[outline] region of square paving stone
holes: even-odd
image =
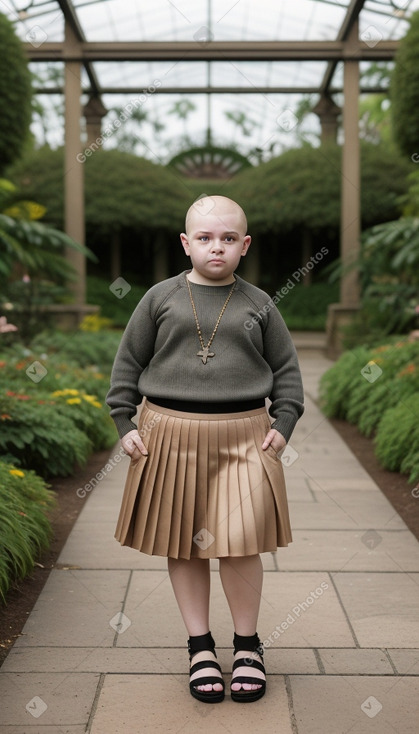
[[[267,647],[354,646],[354,641],[348,623],[328,575],[324,573],[268,573],[264,578],[258,633],[261,639],[267,641]],[[132,624],[118,637],[117,645],[127,646],[158,645],[174,646],[185,644],[185,631],[167,575],[158,572],[134,571],[124,611]],[[214,574],[212,578],[210,627],[217,645],[228,647],[232,646],[233,626],[230,613],[218,575]]]
[[[143,734],[154,734],[162,732],[166,734],[213,734],[254,734],[259,731],[268,734],[292,734],[286,690],[283,679],[278,676],[271,679],[266,695],[261,699],[250,706],[241,706],[231,701],[229,693],[222,703],[211,706],[196,700],[189,694],[188,676],[133,676],[107,675],[98,702],[90,734],[125,734],[139,731]]]
[[[189,665],[186,643],[181,647],[157,647],[153,648],[129,647],[120,646],[111,648],[59,648],[55,647],[29,648],[12,648],[2,667],[2,672],[17,673],[37,673],[42,672],[57,673],[93,673],[166,674],[185,674]],[[272,648],[265,655],[266,668],[269,674],[292,674],[307,673],[316,674],[321,672],[312,649]],[[231,644],[228,648],[217,646],[217,657],[224,673],[230,673],[233,660],[233,649]]]
[[[116,522],[96,522],[77,522],[61,552],[58,563],[65,565],[75,565],[81,568],[94,569],[122,569],[167,568],[167,558],[148,556],[134,549],[122,546],[114,537]],[[86,538],[88,538],[88,553],[86,553]]]
[[[419,647],[419,575],[410,573],[371,573],[337,573],[332,576],[351,624],[361,647],[400,648]]]
[[[394,678],[374,676],[290,676],[290,682],[297,730],[299,734],[417,734],[419,714],[419,678]]]
[[[356,648],[357,649],[321,649],[318,651],[326,674],[331,675],[345,675],[349,674],[354,675],[394,675],[394,671],[385,652],[381,650]]]
[[[109,622],[120,613],[130,575],[130,571],[103,571],[53,570],[24,627],[22,634],[16,642],[16,646],[84,646],[97,645],[112,646],[116,632]]]
[[[394,664],[399,674],[404,675],[419,675],[419,649],[388,649],[388,653]]]
[[[92,704],[95,697],[99,679],[99,674],[77,674],[43,673],[25,674],[0,673],[0,687],[2,704],[0,708],[0,724],[4,726],[26,726],[29,732],[33,731],[33,727],[50,727],[51,732],[65,725],[86,725],[89,718]]]
[[[336,572],[342,569],[346,571],[362,570],[369,571],[419,571],[419,545],[412,533],[408,530],[402,531],[390,531],[369,529],[365,530],[351,530],[293,530],[293,544],[286,548],[286,552],[277,551],[278,565],[283,570],[328,570]]]

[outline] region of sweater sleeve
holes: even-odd
[[[296,350],[284,321],[277,308],[273,307],[267,315],[267,322],[264,337],[264,358],[271,367],[273,375],[273,384],[272,391],[269,397],[272,402],[269,411],[275,419],[271,426],[281,433],[288,442],[298,420],[304,412],[304,397],[302,381]]]
[[[112,417],[121,438],[136,427],[132,420],[143,397],[138,390],[138,382],[141,374],[150,361],[153,355],[156,336],[156,325],[151,313],[151,297],[147,292],[141,300],[134,311],[128,323],[121,340],[114,362],[111,375],[110,387],[106,399]]]

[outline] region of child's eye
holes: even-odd
[[[208,236],[200,236],[199,239],[200,241],[207,242],[209,240]]]
[[[224,239],[226,239],[226,241],[230,243],[235,241],[235,240],[234,236],[228,236]]]

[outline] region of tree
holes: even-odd
[[[418,115],[419,101],[419,11],[411,16],[409,29],[406,35],[401,41],[395,59],[395,65],[391,80],[392,124],[394,138],[401,151],[411,157],[419,154],[419,119]]]
[[[0,59],[0,175],[7,166],[20,155],[28,136],[31,117],[31,76],[21,42],[14,32],[13,26],[5,16],[0,13],[0,46],[1,50]]]

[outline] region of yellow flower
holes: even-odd
[[[96,401],[92,401],[92,403],[91,403],[94,407],[101,408],[102,406],[102,404],[100,402]]]
[[[96,400],[96,396],[94,395],[84,394],[83,397],[86,401],[92,403]]]
[[[11,475],[19,477],[23,477],[26,475],[20,470],[16,469],[12,469],[8,471]]]
[[[79,404],[81,403],[81,399],[79,398],[70,398],[65,401],[69,404]]]

